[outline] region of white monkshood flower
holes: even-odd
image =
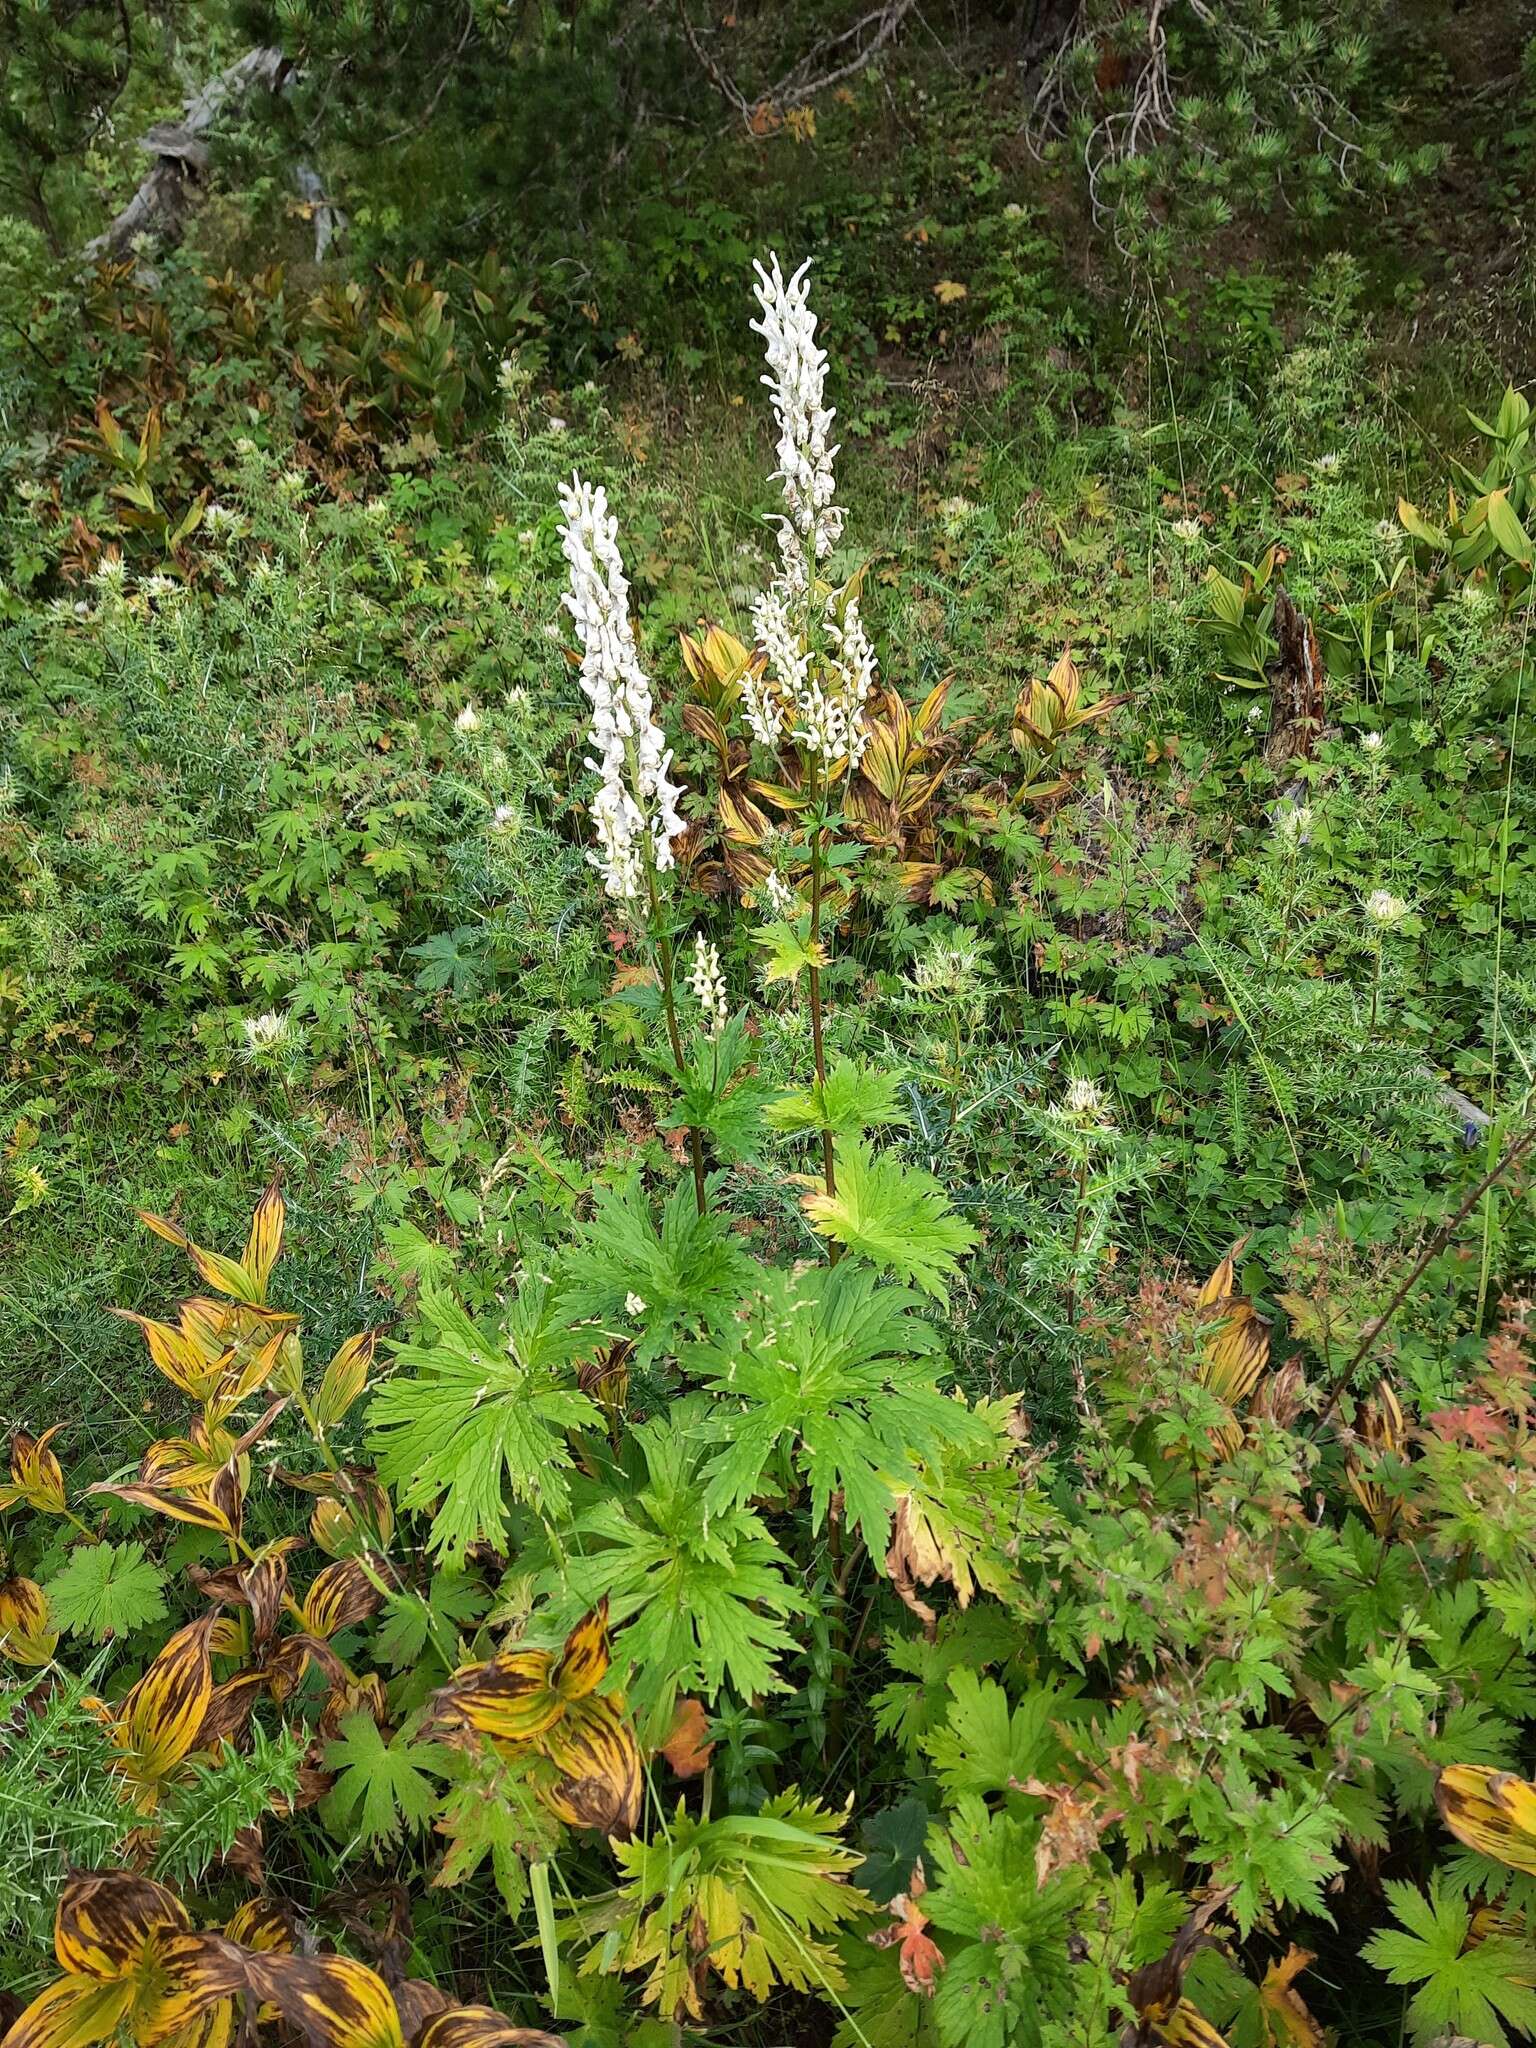
[[[1360,747],[1369,755],[1374,755],[1380,753],[1384,746],[1384,736],[1378,731],[1367,731],[1360,736]]]
[[[808,260],[786,282],[776,253],[769,268],[755,262],[755,294],[763,318],[750,324],[765,340],[768,371],[762,380],[769,390],[779,431],[777,477],[781,484],[787,515],[778,524],[782,575],[791,593],[803,592],[840,537],[844,513],[833,503],[835,446],[829,441],[835,414],[824,402],[827,356],[816,344],[817,319],[808,307]]]
[[[617,543],[617,521],[608,511],[605,491],[576,477],[560,488],[562,548],[570,569],[570,586],[562,601],[572,616],[582,646],[580,682],[592,706],[590,737],[596,755],[586,765],[601,781],[591,812],[601,851],[590,857],[603,874],[608,895],[627,900],[642,894],[647,858],[658,872],[673,866],[671,840],[685,829],[677,808],[683,792],[670,778],[672,754],[654,714],[650,683],[638,657],[629,616],[629,589]]]
[[[796,890],[775,872],[770,871],[761,886],[759,894],[776,918],[783,920],[793,919],[799,915],[802,903]]]
[[[1385,889],[1378,889],[1371,892],[1364,901],[1364,911],[1367,922],[1381,930],[1396,927],[1409,913],[1409,906],[1404,900]]]
[[[861,713],[875,686],[877,659],[864,627],[857,597],[848,598],[839,621],[833,600],[829,600],[823,624],[826,636],[834,651],[828,661],[840,684],[850,767],[858,768],[869,737]]]
[[[688,977],[689,985],[704,1014],[705,1028],[711,1038],[718,1037],[729,1018],[729,1006],[717,946],[712,942],[707,942],[701,933],[695,935],[692,966]]]
[[[644,1314],[648,1305],[642,1296],[632,1290],[626,1294],[624,1305],[626,1313],[636,1318]]]
[[[471,703],[466,703],[460,710],[455,719],[455,729],[462,734],[472,734],[480,728],[481,720],[477,708]]]

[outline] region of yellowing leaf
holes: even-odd
[[[1458,1839],[1475,1850],[1521,1872],[1536,1876],[1536,1786],[1512,1774],[1470,1765],[1453,1765],[1441,1770],[1436,1787],[1436,1802],[1443,1822]]]
[[[944,307],[964,300],[968,295],[968,288],[964,283],[953,280],[945,279],[934,285],[933,294]]]

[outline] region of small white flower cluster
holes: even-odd
[[[816,565],[830,553],[841,534],[844,512],[833,503],[836,447],[828,444],[835,413],[823,403],[827,358],[816,342],[817,321],[808,304],[808,260],[786,282],[776,253],[769,268],[755,262],[755,293],[763,318],[750,324],[765,339],[768,373],[761,379],[770,392],[779,432],[777,476],[781,482],[788,516],[780,521],[779,543],[783,576],[791,593],[803,593],[814,576]]]
[[[798,916],[801,908],[801,900],[796,890],[775,872],[769,871],[757,893],[776,919],[789,920]]]
[[[857,768],[866,743],[860,712],[875,684],[875,657],[855,599],[828,599],[820,624],[826,645],[821,654],[810,645],[811,595],[819,567],[841,538],[844,511],[833,503],[835,446],[829,443],[834,413],[824,402],[827,357],[815,342],[817,321],[808,304],[808,262],[786,282],[776,254],[768,268],[756,263],[756,295],[763,317],[751,326],[765,338],[768,372],[763,379],[771,394],[779,433],[777,470],[787,511],[778,520],[779,569],[770,586],[751,606],[755,633],[768,661],[764,674],[743,679],[743,711],[749,730],[760,744],[776,750],[787,713],[793,738],[818,758],[828,773],[844,761]]]
[[[454,721],[456,730],[463,735],[471,735],[479,730],[481,722],[479,711],[472,702],[468,702],[460,709]]]
[[[577,476],[560,488],[562,548],[570,569],[570,587],[562,601],[574,620],[583,651],[579,678],[592,707],[590,737],[597,756],[586,764],[601,782],[591,810],[600,850],[588,857],[603,875],[606,892],[620,901],[641,896],[647,862],[660,872],[673,866],[671,840],[685,829],[677,808],[683,790],[671,780],[672,754],[654,714],[650,682],[639,661],[629,617],[629,589],[617,543],[617,519],[609,513],[604,488],[591,486]]]
[[[1376,889],[1368,895],[1364,903],[1364,913],[1369,924],[1380,930],[1389,929],[1399,924],[1408,916],[1410,906],[1402,899],[1386,889]]]
[[[729,1018],[729,1006],[717,946],[698,933],[694,939],[693,964],[688,976],[689,987],[703,1010],[705,1030],[712,1039],[719,1036]]]

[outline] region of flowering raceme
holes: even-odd
[[[875,686],[875,660],[855,595],[818,590],[818,569],[842,536],[843,510],[834,503],[836,447],[829,442],[835,412],[825,404],[826,353],[815,343],[817,321],[808,304],[808,263],[786,281],[776,254],[768,267],[756,264],[756,295],[763,318],[750,324],[765,338],[768,371],[763,380],[770,392],[779,433],[777,471],[786,510],[778,519],[779,569],[770,586],[752,605],[754,631],[767,660],[763,675],[751,670],[742,679],[744,717],[758,743],[777,751],[787,715],[791,735],[829,775],[842,763],[858,767],[866,741],[860,710]],[[811,635],[818,625],[824,645],[815,648]],[[817,597],[825,598],[817,620]]]
[[[629,616],[629,589],[617,543],[617,519],[608,512],[606,493],[575,476],[560,489],[562,547],[570,570],[570,587],[563,599],[583,646],[579,680],[592,706],[590,737],[597,757],[586,762],[601,784],[590,809],[600,851],[588,856],[604,877],[607,894],[624,901],[642,896],[647,868],[660,873],[673,866],[671,840],[685,829],[677,808],[683,790],[670,777],[673,756],[654,714],[650,682],[639,660]]]

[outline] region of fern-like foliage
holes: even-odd
[[[592,1403],[561,1379],[581,1340],[551,1288],[525,1286],[501,1328],[479,1325],[448,1293],[424,1288],[420,1306],[431,1340],[400,1346],[399,1363],[405,1372],[382,1384],[372,1402],[370,1439],[383,1480],[394,1487],[401,1507],[435,1510],[430,1541],[449,1563],[460,1562],[470,1544],[482,1539],[500,1547],[507,1527],[507,1495],[544,1516],[560,1516],[570,1503],[567,1473],[573,1460],[566,1433],[599,1420]]]
[[[663,1207],[659,1225],[637,1176],[631,1176],[620,1188],[604,1191],[565,1262],[562,1290],[570,1318],[600,1322],[611,1335],[637,1338],[635,1365],[642,1368],[677,1348],[687,1335],[724,1328],[751,1271],[749,1258],[720,1215],[698,1213],[691,1181],[680,1183]]]
[[[702,1470],[710,1452],[700,1433],[709,1403],[694,1395],[634,1431],[625,1458],[640,1467],[623,1487],[578,1482],[588,1496],[556,1554],[548,1551],[539,1583],[553,1595],[552,1622],[565,1628],[606,1595],[614,1627],[627,1623],[616,1649],[638,1669],[630,1697],[643,1706],[666,1688],[700,1693],[712,1701],[727,1682],[743,1697],[786,1688],[777,1673],[777,1657],[795,1646],[784,1618],[809,1612],[809,1603],[789,1582],[790,1562],[757,1513],[745,1507],[710,1510]]]
[[[886,1549],[896,1490],[908,1483],[915,1459],[938,1459],[951,1450],[981,1454],[993,1446],[992,1432],[961,1401],[940,1393],[928,1359],[938,1343],[934,1328],[918,1319],[919,1296],[847,1261],[835,1268],[818,1267],[797,1275],[768,1269],[727,1340],[690,1354],[689,1364],[721,1398],[703,1433],[722,1447],[708,1467],[706,1500],[711,1513],[739,1506],[766,1490],[792,1492],[799,1476],[810,1484],[814,1527],[824,1522],[833,1493],[842,1493],[847,1517],[876,1556]]]
[[[959,1257],[978,1242],[977,1233],[952,1212],[941,1184],[924,1170],[904,1165],[888,1153],[876,1155],[863,1139],[852,1139],[836,1147],[836,1194],[819,1190],[804,1196],[804,1208],[817,1231],[865,1257],[879,1269],[895,1272],[943,1302],[947,1297],[947,1282],[958,1269]]]

